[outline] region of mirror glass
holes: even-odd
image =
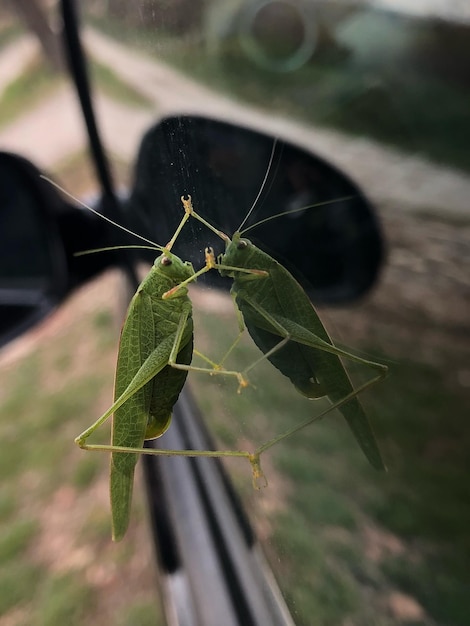
[[[25,160],[7,153],[0,153],[0,345],[4,344],[20,334],[47,314],[56,303],[63,289],[63,279],[64,265],[58,257],[58,241],[52,220],[48,220],[45,199],[41,194],[39,174],[32,165]]]
[[[322,159],[287,142],[274,140],[271,136],[227,123],[194,116],[179,116],[165,119],[149,131],[143,139],[137,163],[134,185],[127,207],[136,229],[161,243],[169,240],[183,214],[181,196],[190,195],[196,211],[230,236],[239,228],[258,245],[291,269],[304,285],[315,302],[334,303],[351,300],[363,294],[375,281],[382,256],[382,241],[374,214],[364,194],[349,178]],[[184,257],[197,267],[203,264],[205,246],[210,244],[220,253],[224,243],[193,220],[180,234],[175,250],[184,250]],[[223,284],[215,271],[207,275],[210,281]],[[265,223],[249,228],[267,219]]]

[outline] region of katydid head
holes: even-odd
[[[233,236],[230,244],[232,244],[236,250],[244,251],[250,247],[252,243],[249,239],[242,237],[242,233],[240,231],[236,231]],[[228,244],[227,247],[228,249]]]
[[[242,237],[240,232],[236,231],[231,240],[229,238],[226,242],[226,248],[225,252],[222,256],[222,261],[223,265],[235,267],[247,267],[247,263],[249,263],[250,253],[253,246],[252,242],[248,239]],[[224,275],[222,271],[222,275]]]
[[[194,268],[190,262],[183,261],[176,255],[172,253],[167,249],[164,249],[162,254],[154,260],[154,268],[172,280],[177,284],[191,278],[194,274]]]

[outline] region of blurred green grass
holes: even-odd
[[[24,68],[23,72],[6,87],[2,94],[0,113],[0,126],[4,126],[12,122],[22,114],[32,110],[43,100],[51,96],[58,87],[65,84],[65,77],[53,72],[42,57],[37,56]],[[120,80],[112,69],[96,61],[92,61],[90,67],[92,81],[96,82],[102,92],[117,101],[129,106],[143,108],[150,108],[154,105],[142,94]]]
[[[39,56],[30,62],[19,76],[8,85],[2,93],[2,97],[0,113],[0,126],[4,126],[10,123],[20,115],[32,109],[43,99],[51,94],[62,82],[61,77],[54,73]]]

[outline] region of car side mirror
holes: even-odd
[[[39,176],[39,171],[27,160],[13,154],[2,152],[0,156],[0,211],[1,217],[0,240],[0,346],[21,334],[48,314],[65,295],[67,282],[63,248],[56,223],[52,216],[53,206],[58,199],[52,189],[48,189]]]
[[[108,255],[99,255],[79,261],[74,256],[75,251],[102,246],[107,225],[87,211],[81,210],[63,198],[51,184],[40,177],[41,173],[31,162],[13,153],[0,152],[0,347],[17,337],[44,318],[64,299],[71,289],[112,263]]]
[[[181,196],[190,194],[197,212],[230,236],[239,228],[261,189],[255,208],[243,228],[280,213],[288,213],[259,225],[248,233],[249,238],[288,267],[300,280],[315,303],[334,304],[348,302],[362,296],[375,282],[383,255],[383,242],[373,209],[360,189],[347,176],[319,157],[293,145],[259,132],[198,116],[179,116],[165,119],[149,130],[143,139],[136,164],[134,184],[128,199],[123,202],[125,225],[163,245],[170,239],[182,216]],[[122,254],[107,253],[75,258],[74,252],[133,241],[116,238],[114,229],[91,213],[64,199],[50,183],[41,179],[39,170],[26,159],[10,153],[0,153],[0,346],[20,335],[47,315],[75,287],[107,267],[119,264]],[[195,220],[191,220],[179,236],[175,251],[198,268],[203,262],[204,249],[208,244],[221,251],[222,241]],[[215,286],[226,287],[228,282],[214,272],[209,272],[206,279]],[[138,251],[139,258],[154,259],[155,252]]]

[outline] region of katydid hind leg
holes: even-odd
[[[315,422],[320,420],[333,411],[337,409],[341,410],[345,406],[356,399],[357,395],[381,380],[382,376],[377,376],[357,388],[340,400],[334,403],[319,413],[306,419],[300,423],[272,438],[259,446],[252,455],[253,457],[252,465],[257,467],[259,475],[263,478],[263,473],[261,469],[260,458],[263,453],[289,437],[309,426]],[[386,469],[379,452],[379,457],[375,456],[375,450],[368,450],[369,454],[366,453],[367,458],[376,469],[382,470]],[[360,444],[364,452],[364,447]]]

